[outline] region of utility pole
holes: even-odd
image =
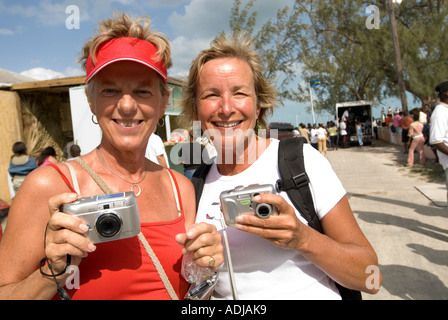
[[[313,103],[313,99],[312,90],[311,83],[309,83],[310,99],[311,107],[313,122],[313,124],[316,124],[315,119],[314,107]]]
[[[391,29],[396,60],[397,76],[399,88],[400,98],[402,106],[402,111],[408,111],[406,93],[406,89],[403,77],[403,69],[399,41],[398,37],[396,20],[395,16],[393,0],[387,0],[388,12],[390,20],[391,25]]]

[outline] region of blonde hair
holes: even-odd
[[[107,19],[99,22],[97,34],[93,36],[84,44],[79,61],[84,71],[85,70],[87,58],[90,55],[94,63],[96,63],[96,54],[99,47],[104,43],[114,38],[127,37],[135,38],[147,41],[153,44],[157,49],[157,61],[164,61],[164,66],[167,70],[172,66],[171,51],[171,46],[166,36],[162,33],[152,31],[150,27],[151,20],[149,16],[144,16],[137,18],[130,17],[125,13],[121,13],[115,12],[113,18]],[[160,82],[162,95],[168,94],[168,87],[163,80]],[[91,81],[87,86],[87,92],[91,92],[92,85],[94,81]]]
[[[260,108],[260,112],[258,122],[262,127],[266,127],[266,118],[273,113],[273,108],[277,106],[278,101],[277,97],[277,92],[271,82],[264,77],[263,73],[264,69],[258,54],[252,47],[253,43],[252,39],[242,34],[233,35],[230,39],[223,32],[211,42],[210,48],[202,51],[193,61],[191,66],[187,84],[184,88],[184,92],[182,104],[183,109],[182,114],[189,126],[194,121],[198,119],[197,100],[197,92],[200,74],[205,63],[211,60],[221,58],[236,58],[245,62],[249,65],[253,73],[254,79],[254,84],[257,100],[257,108]]]

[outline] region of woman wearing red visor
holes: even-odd
[[[78,299],[183,299],[188,289],[188,284],[181,275],[182,253],[191,253],[197,265],[214,269],[223,263],[221,239],[215,228],[208,224],[193,225],[195,218],[194,190],[189,180],[179,173],[165,169],[144,158],[148,140],[158,121],[164,114],[168,102],[167,69],[171,66],[170,45],[163,35],[150,30],[149,19],[133,19],[123,14],[100,23],[99,33],[91,38],[84,46],[82,60],[86,70],[86,92],[92,113],[92,120],[102,128],[102,140],[98,147],[78,160],[40,168],[30,175],[21,187],[10,209],[7,228],[0,245],[0,299],[50,299],[56,297]],[[87,197],[86,206],[97,206],[101,214],[93,213],[74,200]],[[67,213],[69,208],[87,212],[84,219]],[[137,235],[125,237],[129,229]]]

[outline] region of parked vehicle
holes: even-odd
[[[273,122],[269,124],[268,136],[274,138],[281,139],[294,136],[293,132],[294,128],[293,124],[289,123],[281,122]]]
[[[361,100],[359,101],[345,102],[337,103],[336,106],[337,123],[339,128],[340,121],[342,121],[344,116],[348,117],[347,118],[347,133],[349,137],[350,144],[358,144],[356,129],[356,121],[360,121],[361,126],[363,135],[363,140],[364,144],[368,144],[372,143],[374,135],[373,129],[372,106],[372,101],[367,101]]]

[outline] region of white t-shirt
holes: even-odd
[[[341,121],[340,124],[339,129],[340,127],[340,134],[343,135],[347,135],[346,126],[345,122],[343,121]]]
[[[159,136],[154,133],[152,133],[148,141],[147,149],[146,150],[145,157],[154,162],[158,164],[159,164],[159,162],[157,158],[157,156],[163,155],[167,164],[168,168],[169,166],[168,158],[167,156],[164,144],[162,140]]]
[[[433,112],[431,117],[430,130],[430,143],[432,144],[443,143],[448,146],[448,105],[444,103],[439,103],[436,107]],[[448,156],[439,151],[437,151],[439,162],[442,166],[445,171],[448,167]]]
[[[310,142],[312,143],[316,143],[317,145],[318,141],[318,133],[317,129],[313,128],[312,130],[311,128],[310,135]]]
[[[292,249],[279,248],[264,238],[238,230],[233,227],[228,227],[227,232],[239,299],[283,299],[340,299],[339,292],[334,283],[327,275],[296,251]],[[279,141],[271,138],[271,143],[264,153],[247,169],[243,172],[233,176],[223,176],[219,174],[216,164],[213,164],[206,179],[201,199],[199,204],[196,222],[207,222],[215,225],[218,230],[222,230],[219,195],[222,191],[231,189],[239,185],[246,186],[252,184],[271,184],[275,186],[276,182],[279,178],[278,165],[278,151]],[[318,216],[321,220],[340,200],[346,192],[326,158],[308,144],[304,144],[303,148],[305,169],[310,180],[310,186]],[[213,299],[232,299],[232,294],[228,272],[227,263],[220,270],[219,280],[213,295]],[[280,193],[292,207],[293,206],[285,192]],[[296,210],[296,214],[302,222],[306,222]]]
[[[320,126],[317,130],[317,135],[318,139],[324,139],[326,138],[327,130],[325,128],[321,127]]]

